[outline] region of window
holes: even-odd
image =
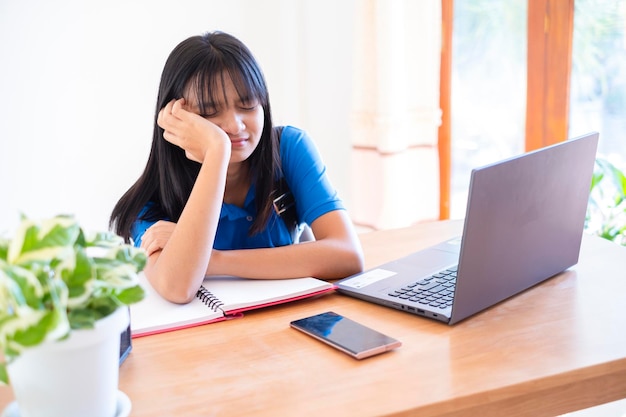
[[[451,161],[450,218],[464,218],[471,169],[523,152],[525,139],[527,36],[527,0],[515,0],[496,2],[489,0],[455,0],[452,43],[451,94]]]
[[[624,136],[626,132],[626,0],[576,0],[574,18],[572,70],[570,85],[570,100],[569,135],[574,137],[593,130],[601,133],[598,153],[620,166],[625,167],[626,143]]]

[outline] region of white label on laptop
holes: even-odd
[[[343,282],[342,284],[345,286],[357,289],[363,288],[369,285],[379,281],[386,278],[396,275],[396,272],[390,271],[383,269],[377,268],[379,269],[374,269],[363,274]]]

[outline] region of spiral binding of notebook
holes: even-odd
[[[209,291],[203,286],[201,286],[197,292],[196,296],[206,305],[214,311],[217,311],[220,307],[224,305],[216,296]]]

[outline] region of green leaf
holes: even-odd
[[[123,242],[123,238],[113,233],[109,232],[98,232],[91,236],[86,242],[87,247],[93,246],[102,247],[113,247],[120,246]]]
[[[5,261],[7,260],[8,252],[9,241],[8,239],[0,238],[0,260],[4,260]]]
[[[73,245],[80,232],[80,227],[72,218],[60,216],[57,217],[39,222],[26,220],[21,223],[14,237],[9,246],[8,253],[8,260],[12,263],[19,263],[24,254],[37,251],[42,251],[47,255],[41,259],[50,259],[55,255],[48,255],[48,253],[55,253],[55,248],[70,247]]]
[[[626,245],[626,237],[624,233],[626,226],[626,174],[605,158],[599,157],[596,161],[587,211],[585,225],[586,230],[597,235],[620,244]]]
[[[4,385],[8,385],[9,383],[8,373],[6,368],[6,364],[4,362],[0,362],[0,384]]]
[[[73,265],[73,268],[68,265],[63,265],[67,268],[61,269],[61,276],[68,288],[70,298],[80,297],[88,291],[88,284],[95,279],[95,275],[94,262],[87,255],[83,249],[77,248],[75,255],[75,261]]]
[[[610,168],[613,179],[613,181],[619,195],[620,195],[622,201],[626,196],[626,175],[621,171],[614,165],[610,163]]]
[[[16,331],[13,338],[15,342],[25,347],[36,346],[46,339],[47,335],[57,328],[61,319],[58,311],[47,311],[37,323],[27,328]]]
[[[138,271],[143,270],[147,261],[147,256],[144,250],[128,245],[123,245],[116,248],[115,255],[115,259],[121,262],[126,263],[130,263],[134,265]]]
[[[121,306],[109,294],[102,295],[104,296],[92,298],[87,306],[72,310],[69,315],[70,325],[72,329],[93,328],[96,321],[109,315],[115,311]]]
[[[604,173],[602,172],[594,172],[592,176],[591,189],[592,190],[596,189],[596,188],[601,182],[604,177]]]
[[[17,266],[10,266],[5,264],[0,271],[0,287],[3,290],[0,293],[12,300],[16,306],[27,305],[34,309],[38,309],[42,307],[42,299],[44,295],[44,290],[40,282],[33,272],[24,268]]]
[[[125,289],[118,293],[117,297],[120,302],[125,305],[129,305],[141,301],[145,296],[145,291],[141,286],[137,285],[136,286]]]
[[[113,313],[120,305],[115,298],[110,295],[113,295],[109,292],[99,297],[95,297],[92,299],[89,307],[93,310],[99,312],[100,318],[105,317]]]
[[[102,268],[101,264],[97,269],[97,273],[100,284],[113,288],[126,288],[136,283],[136,278],[137,274],[135,269],[132,265],[115,262],[107,265],[107,268]]]
[[[100,314],[89,309],[84,308],[82,309],[74,309],[68,313],[68,318],[70,322],[70,326],[72,330],[79,329],[90,329],[94,328],[96,320],[100,318]]]

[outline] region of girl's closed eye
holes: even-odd
[[[219,112],[215,105],[211,104],[206,104],[202,105],[198,104],[190,104],[183,107],[190,112],[198,115],[203,118],[208,118],[215,117]],[[195,100],[186,99],[186,103],[194,103]]]
[[[252,111],[256,109],[259,105],[260,104],[258,100],[254,99],[244,99],[238,102],[238,106],[241,110],[248,111]]]
[[[202,117],[205,118],[210,118],[215,117],[219,114],[219,110],[216,106],[210,105],[206,105],[199,109],[197,113]]]

